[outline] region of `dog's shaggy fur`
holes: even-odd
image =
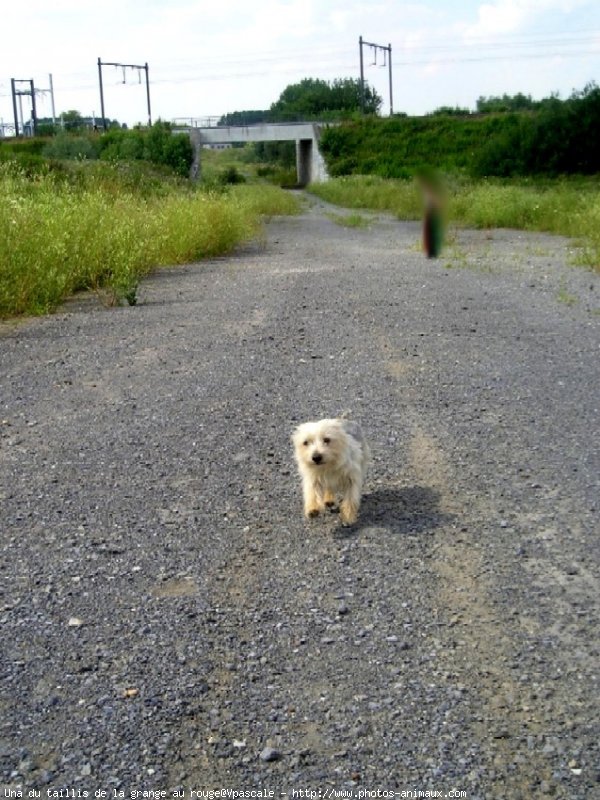
[[[359,425],[355,422],[342,418],[336,418],[304,423],[298,426],[292,436],[296,460],[302,481],[304,501],[304,513],[307,518],[316,516],[327,507],[332,511],[340,498],[339,510],[342,523],[348,526],[356,521],[360,505],[363,484],[370,453]]]

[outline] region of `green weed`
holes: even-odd
[[[557,294],[558,301],[570,307],[575,306],[578,302],[578,298],[570,293],[568,291],[564,283],[562,283]]]
[[[327,213],[326,216],[335,223],[343,227],[354,228],[366,228],[370,225],[372,220],[359,213],[354,213],[347,215],[343,215],[331,213]]]
[[[273,186],[235,186],[219,192],[209,193],[160,184],[160,190],[154,192],[145,184],[142,192],[119,180],[119,168],[104,165],[100,176],[93,170],[74,181],[56,179],[49,173],[29,177],[12,163],[0,164],[0,203],[5,211],[0,217],[0,317],[52,311],[67,297],[77,291],[87,289],[102,290],[111,302],[136,304],[138,284],[142,277],[158,266],[180,264],[231,251],[238,244],[259,235],[264,216],[297,212],[296,199]]]

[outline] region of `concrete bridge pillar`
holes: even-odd
[[[316,137],[308,139],[300,139],[296,141],[296,161],[298,184],[301,186],[305,186],[312,182],[320,182],[328,179],[325,162],[319,151],[318,144],[318,139]]]
[[[311,182],[311,168],[313,143],[312,139],[296,140],[296,165],[298,185],[303,187],[307,185]]]

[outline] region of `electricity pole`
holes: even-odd
[[[52,74],[49,74],[49,89],[51,100],[52,119],[53,127],[55,124],[55,116],[56,118],[55,108],[54,91]]]
[[[150,100],[149,77],[149,69],[147,61],[144,65],[125,64],[113,62],[102,62],[100,56],[98,59],[99,83],[102,123],[105,131],[107,130],[107,126],[105,114],[102,75],[102,66],[108,66],[121,67],[125,76],[125,69],[136,69],[145,72],[148,124],[149,128],[152,125]]]
[[[359,39],[360,59],[360,81],[361,103],[361,110],[364,115],[365,109],[365,88],[364,75],[363,46],[365,45],[371,48],[374,54],[374,61],[371,66],[377,65],[377,52],[382,50],[384,58],[384,62],[382,66],[386,67],[386,59],[389,67],[389,85],[390,107],[390,116],[393,116],[392,68],[392,49],[391,44],[385,46],[365,41],[360,35]]]
[[[15,136],[19,137],[19,123],[17,111],[17,97],[19,97],[19,105],[21,105],[21,96],[31,96],[31,117],[33,129],[31,134],[36,136],[37,130],[37,119],[35,97],[35,92],[34,81],[30,79],[23,80],[11,78],[11,85],[15,126]],[[19,89],[16,84],[28,84],[30,89]],[[25,127],[23,123],[23,129]]]
[[[56,121],[54,93],[53,83],[53,79],[52,74],[49,74],[49,89],[36,89],[36,92],[41,95],[50,94],[51,104],[52,124],[55,125]]]

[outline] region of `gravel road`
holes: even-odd
[[[439,260],[426,260],[419,247],[419,225],[376,216],[365,230],[341,227],[312,199],[301,216],[270,221],[265,240],[230,257],[159,272],[141,286],[138,306],[107,310],[94,297],[75,299],[53,317],[0,324],[1,684],[0,693],[0,796],[139,798],[226,789],[283,797],[385,796],[417,791],[469,798],[600,798],[600,591],[599,540],[600,276],[573,265],[574,244],[561,238],[510,231],[456,232]],[[289,437],[298,422],[346,411],[360,421],[374,451],[359,522],[343,529],[336,514],[305,522]]]

